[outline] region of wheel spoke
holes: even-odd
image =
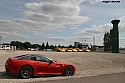
[[[72,74],[72,69],[70,67],[67,71],[67,74],[70,74],[68,75]]]

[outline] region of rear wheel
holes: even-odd
[[[6,70],[6,73],[9,74],[10,74],[10,72],[7,68]]]
[[[65,69],[64,74],[65,76],[69,76],[73,75],[74,70],[72,66],[67,66]]]
[[[20,72],[20,76],[21,78],[25,78],[25,79],[29,78],[33,76],[33,71],[32,67],[29,66],[25,66],[21,68]]]

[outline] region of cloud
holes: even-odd
[[[125,21],[125,16],[121,16],[123,17],[120,17],[120,20]]]
[[[83,40],[81,39],[86,39],[88,43],[89,41],[92,45],[92,41],[94,41],[92,39],[95,35],[96,40],[96,44],[101,45],[103,44],[103,37],[105,36],[103,36],[105,32],[110,32],[110,28],[111,30],[113,28],[113,24],[111,23],[105,23],[107,24],[97,25],[92,25],[89,27],[87,27],[82,30],[77,31],[75,32],[76,36],[75,38],[81,40],[79,39]],[[124,41],[120,39],[124,39],[125,37],[124,38],[125,30],[125,16],[121,16],[120,18],[119,16],[120,23],[118,24],[119,30],[120,44],[121,45],[125,44],[122,42]]]
[[[55,0],[52,2],[48,1],[50,0],[44,1],[46,0],[41,0],[41,2],[40,0],[38,4],[38,2],[28,3],[24,6],[33,12],[30,12],[31,13],[33,14],[30,14],[29,15],[29,11],[28,13],[28,17],[27,16],[27,13],[23,13],[23,15],[26,19],[27,18],[30,16],[31,15],[30,19],[31,17],[35,17],[32,19],[29,20],[42,20],[43,23],[44,21],[50,23],[65,25],[68,24],[78,24],[83,23],[89,20],[89,18],[85,16],[79,16],[80,9],[78,4],[79,4],[81,3],[79,2],[83,0],[76,1],[77,0],[69,0],[65,2],[62,0]],[[77,3],[74,3],[75,2]]]
[[[86,0],[88,1],[92,4],[96,4],[95,3],[103,1],[104,0]]]
[[[79,5],[82,1],[83,0],[52,0],[54,1],[48,0],[37,0],[34,2],[26,3],[25,6],[26,9],[28,9],[20,14],[20,18],[15,19],[11,20],[0,20],[1,27],[0,28],[2,32],[3,33],[5,33],[4,35],[8,36],[9,37],[10,35],[6,33],[18,33],[17,36],[22,35],[22,36],[26,36],[26,34],[24,35],[20,33],[22,32],[32,33],[34,35],[41,35],[47,32],[55,31],[56,30],[61,28],[65,28],[66,25],[78,25],[82,24],[90,19],[86,16],[79,16],[79,14],[80,10]]]
[[[82,0],[83,2],[87,2],[91,4],[91,5],[101,2],[101,4],[103,0]]]
[[[119,18],[120,22],[119,25],[119,30],[120,28],[119,32],[122,34],[123,33],[125,33],[125,16],[123,16]]]
[[[50,43],[52,43],[56,45],[68,45],[73,43],[72,38],[68,37],[64,37],[54,36],[50,36],[49,38],[48,36]]]
[[[91,25],[90,27],[86,27],[83,29],[75,32],[75,34],[79,35],[77,36],[81,35],[94,36],[92,35],[97,36],[99,36],[100,34],[100,36],[106,32],[110,32],[110,28],[111,30],[113,28],[113,24],[110,22],[111,23],[107,23],[98,25]],[[125,33],[125,16],[122,16],[118,18],[120,21],[119,25],[118,23],[119,29],[120,34]]]
[[[110,32],[109,31],[112,27],[112,25],[108,23],[107,24],[101,25],[96,25],[98,26],[94,25],[90,25],[92,26],[89,28],[88,27],[84,29],[77,32],[76,33],[76,34],[81,35],[83,35],[94,36],[92,35],[96,36],[101,35],[106,32]]]
[[[49,37],[49,39],[60,41],[65,40],[63,41],[67,40],[70,40],[72,38],[68,38],[56,37]]]
[[[119,25],[120,32],[123,33],[124,33],[125,29],[125,23],[124,25],[125,20],[125,16],[121,16],[125,14],[124,13],[122,7],[123,6],[115,6],[116,9],[117,7],[117,13],[116,12],[113,5],[111,6],[100,5],[101,0],[36,0],[33,2],[29,2],[24,5],[25,6],[20,5],[16,8],[26,8],[20,13],[20,17],[10,20],[0,20],[0,35],[12,40],[13,39],[28,41],[28,39],[31,41],[37,42],[38,40],[39,42],[46,41],[50,41],[50,40],[54,42],[60,41],[62,43],[69,43],[83,39],[90,39],[90,41],[93,37],[94,36],[102,37],[102,35],[106,32],[110,32],[108,31],[112,28],[112,24],[111,23],[107,23],[107,20],[109,20],[115,17],[118,17],[120,16],[121,21]],[[104,20],[102,22],[102,19],[106,19]],[[120,7],[121,8],[120,10],[118,9]],[[16,9],[15,5],[14,8]],[[118,14],[116,15],[118,16],[114,15],[115,14]],[[97,5],[92,5],[95,4]],[[113,12],[108,12],[111,11]],[[89,5],[88,3],[89,1]]]
[[[72,25],[68,26],[69,28],[69,30],[77,30],[80,25],[76,24],[77,25]]]

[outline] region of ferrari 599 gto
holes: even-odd
[[[43,55],[39,54],[25,54],[27,55],[22,55],[10,58],[9,57],[5,64],[5,69],[8,74],[14,73],[15,74],[21,77],[22,78],[29,78],[35,76],[50,75],[61,75],[70,76],[74,75],[76,71],[76,67],[72,64],[60,61],[56,61],[49,58]]]

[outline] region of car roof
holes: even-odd
[[[37,54],[27,54],[24,56],[43,56],[45,55]]]
[[[20,58],[24,59],[22,58],[27,58],[30,57],[28,58],[35,57],[39,57],[37,56],[42,57],[44,57],[44,55],[38,54],[27,54],[18,56],[14,57],[17,58],[22,59]]]

